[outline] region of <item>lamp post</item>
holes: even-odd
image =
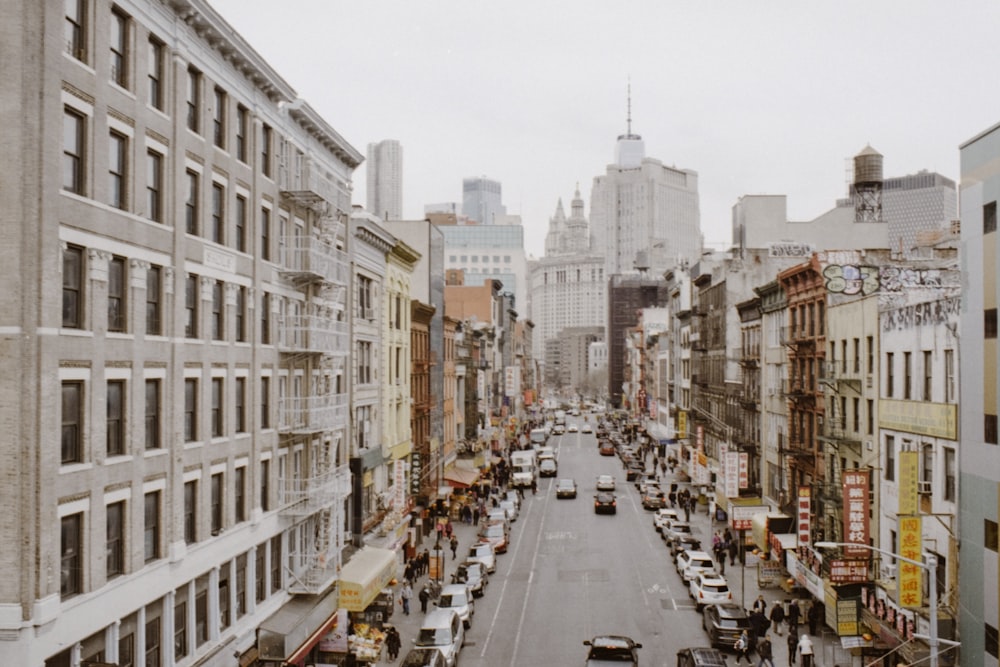
[[[881,548],[863,544],[819,541],[813,544],[816,548],[853,547],[862,548],[888,556],[918,567],[927,571],[929,579],[929,596],[930,612],[928,645],[930,653],[929,667],[939,667],[939,646],[937,608],[938,603],[937,584],[937,559],[934,554],[927,552],[923,553],[924,562],[911,559]]]
[[[444,581],[444,571],[445,565],[444,548],[439,539],[435,543],[433,547],[434,556],[437,561],[438,567],[437,566],[438,581],[443,587]]]

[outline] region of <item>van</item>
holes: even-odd
[[[442,608],[437,608],[427,614],[422,622],[415,644],[419,647],[437,647],[444,656],[447,667],[456,667],[459,653],[464,642],[464,626],[457,612],[452,609]]]

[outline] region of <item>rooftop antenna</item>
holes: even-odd
[[[632,123],[631,114],[631,97],[630,74],[627,80],[627,134],[631,136],[631,121]]]

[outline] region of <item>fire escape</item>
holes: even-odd
[[[345,185],[315,167],[308,158],[287,144],[282,146],[279,185],[283,201],[305,212],[307,226],[297,228],[299,233],[281,238],[280,274],[287,284],[302,293],[302,300],[290,300],[282,309],[278,322],[278,347],[282,371],[287,373],[289,384],[279,397],[278,429],[281,442],[302,449],[280,470],[281,514],[290,522],[289,557],[286,565],[290,581],[289,592],[309,595],[321,593],[336,581],[346,540],[345,502],[351,491],[351,476],[343,449],[347,444],[348,396],[344,378],[350,346],[349,329],[345,311],[349,274],[348,256],[337,244],[346,235],[343,219],[350,204]]]
[[[809,372],[809,362],[815,358],[816,346],[815,338],[808,335],[804,327],[784,327],[780,332],[782,344],[789,349],[788,362],[790,377],[784,381],[782,390],[789,407],[789,430],[788,445],[784,454],[794,462],[795,466],[811,477],[816,474],[818,451],[809,419],[814,412],[820,391],[816,384],[816,377]]]

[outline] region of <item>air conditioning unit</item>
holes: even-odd
[[[882,563],[880,570],[880,575],[882,580],[886,580],[895,579],[896,573],[896,564],[890,564]]]
[[[918,483],[918,493],[922,495],[930,495],[932,492],[932,482],[928,480],[919,480]]]

